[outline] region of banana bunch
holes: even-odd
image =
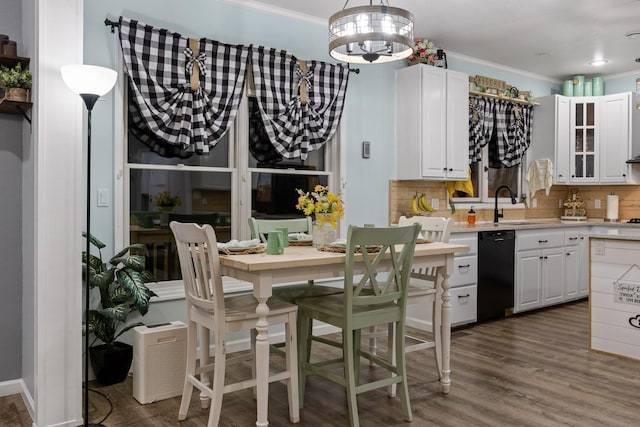
[[[437,210],[431,206],[427,199],[424,193],[421,194],[417,193],[411,198],[411,208],[414,215],[430,215],[431,213]]]

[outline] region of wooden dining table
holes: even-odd
[[[265,253],[240,255],[220,255],[221,274],[227,276],[253,283],[253,294],[258,302],[256,310],[258,317],[256,343],[256,383],[257,417],[256,426],[264,427],[268,425],[268,379],[269,371],[268,300],[271,296],[274,285],[278,284],[344,277],[345,253],[339,253],[322,251],[310,246],[289,246],[284,249],[284,253],[280,255],[269,255]],[[437,267],[439,272],[439,279],[436,284],[442,297],[440,308],[441,312],[441,329],[433,332],[440,335],[441,345],[440,358],[440,381],[443,393],[448,393],[450,388],[450,340],[451,332],[450,311],[451,307],[449,278],[453,270],[454,253],[468,252],[470,246],[447,243],[427,243],[416,245],[413,263],[414,268],[424,268]]]

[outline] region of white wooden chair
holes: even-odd
[[[437,269],[422,270],[414,268],[411,273],[411,279],[408,289],[407,306],[416,304],[416,299],[420,301],[419,305],[423,307],[427,304],[431,305],[433,340],[428,340],[405,334],[405,353],[431,348],[434,348],[438,374],[442,363],[440,359],[441,349],[440,335],[437,331],[441,323],[441,311],[436,309],[436,302],[441,301],[441,294],[437,291],[436,282],[439,278]],[[448,243],[454,218],[416,216],[409,218],[402,215],[399,219],[398,226],[406,226],[416,223],[420,224],[422,231],[418,241],[428,240],[434,242],[443,242]],[[370,352],[376,352],[378,334],[374,331],[370,331],[369,340]],[[395,330],[388,330],[389,342],[394,344]],[[391,385],[389,392],[390,396],[395,396],[395,385]],[[395,354],[391,345],[387,350],[391,355]]]
[[[256,314],[257,300],[251,295],[225,296],[223,290],[216,236],[212,226],[171,222],[170,227],[175,237],[185,290],[188,317],[187,366],[181,403],[178,417],[180,421],[186,419],[194,386],[198,388],[204,396],[211,399],[208,427],[218,426],[220,416],[223,394],[256,386],[255,378],[225,385],[225,366],[235,358],[227,357],[226,334],[246,330],[251,332],[252,355],[255,356],[255,330],[258,319]],[[299,421],[297,338],[295,330],[297,306],[273,299],[269,301],[269,325],[285,324],[285,346],[286,362],[284,371],[269,375],[269,382],[285,380],[287,384],[290,420],[294,423]],[[200,346],[200,364],[197,360],[197,333],[199,327],[201,332],[201,341],[208,342],[208,335],[213,331],[215,344],[213,360],[210,360],[209,348],[206,344]]]

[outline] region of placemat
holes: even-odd
[[[346,247],[321,245],[323,246],[318,246],[318,250],[322,251],[338,253],[346,253]],[[383,248],[380,246],[372,246],[367,248],[368,253],[373,253],[378,252]],[[359,247],[356,247],[356,253],[360,253],[361,251]]]
[[[289,240],[289,245],[292,246],[312,246],[313,241],[311,240]]]
[[[432,240],[428,239],[417,239],[416,242],[416,244],[430,243],[434,242]]]
[[[252,248],[248,248],[244,250],[237,250],[231,251],[225,248],[218,248],[219,253],[227,255],[236,255],[255,254],[262,253],[266,251],[266,249],[265,245],[259,245],[259,246]]]

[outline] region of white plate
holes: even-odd
[[[293,233],[295,234],[290,234],[288,238],[289,238],[290,241],[298,241],[302,242],[306,241],[310,241],[314,238],[312,236],[307,234],[301,233]]]
[[[346,248],[347,244],[347,243],[346,239],[339,239],[332,242],[331,241],[330,245],[335,247]]]

